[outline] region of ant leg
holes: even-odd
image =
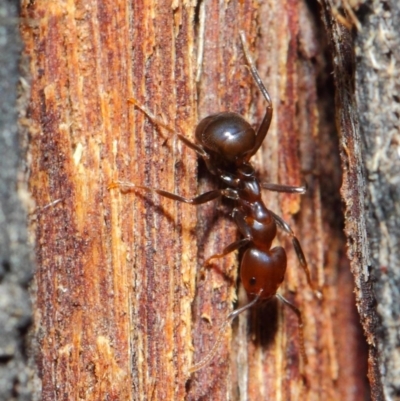
[[[204,193],[197,196],[193,198],[186,198],[176,194],[159,189],[157,189],[141,185],[137,185],[133,183],[118,181],[116,181],[111,183],[108,187],[108,189],[112,189],[119,188],[123,191],[127,191],[137,189],[143,189],[150,192],[154,192],[164,197],[180,202],[189,204],[196,205],[202,204],[210,201],[216,199],[221,196],[226,196],[225,190],[215,190]]]
[[[290,227],[281,217],[270,211],[274,219],[278,226],[286,232],[292,239],[292,243],[299,261],[301,266],[306,274],[307,281],[310,287],[313,291],[315,295],[318,299],[322,299],[322,292],[315,288],[314,284],[312,283],[311,276],[306,259],[305,257],[299,241]]]
[[[272,103],[271,98],[260,77],[247,45],[245,34],[242,30],[239,33],[243,49],[244,54],[249,68],[253,78],[257,86],[261,92],[263,96],[267,102],[266,112],[264,117],[257,131],[255,142],[253,149],[246,155],[246,162],[257,152],[266,136],[271,122],[273,111]]]
[[[224,323],[220,327],[218,336],[213,346],[207,355],[200,361],[194,365],[189,368],[189,372],[193,373],[201,369],[206,366],[211,362],[215,355],[221,342],[224,331],[227,325],[231,323],[238,315],[247,310],[257,303],[261,296],[263,290],[261,290],[254,298],[253,300],[244,306],[230,313],[227,317]]]
[[[301,311],[294,305],[281,295],[277,293],[276,296],[278,299],[280,301],[285,305],[291,308],[293,312],[297,315],[298,320],[299,340],[300,352],[302,357],[305,364],[309,363],[308,362],[307,356],[305,350],[304,338],[303,321]]]
[[[240,233],[245,237],[232,243],[226,247],[224,249],[221,254],[215,254],[210,257],[205,261],[204,265],[208,265],[212,259],[221,258],[236,250],[249,244],[252,240],[251,232],[247,223],[245,214],[236,208],[232,211],[231,215],[235,221]],[[235,194],[237,192],[234,190],[230,190]]]
[[[293,186],[277,184],[269,183],[263,182],[265,183],[261,183],[261,187],[264,189],[271,191],[277,192],[281,192],[297,194],[303,194],[307,191],[307,187],[306,185],[300,186]]]
[[[200,156],[206,159],[209,159],[209,155],[206,153],[202,147],[192,142],[181,134],[176,134],[174,129],[169,125],[165,123],[165,122],[158,118],[146,108],[141,105],[133,98],[128,98],[128,102],[132,104],[142,111],[153,123],[163,128],[177,136],[179,140],[183,142],[187,146],[196,152]]]
[[[235,251],[246,245],[250,242],[250,239],[246,238],[242,238],[242,239],[236,241],[230,244],[226,247],[224,249],[221,254],[215,254],[208,258],[204,263],[205,266],[209,264],[210,264],[211,260],[214,259],[221,258],[229,254],[230,253]]]

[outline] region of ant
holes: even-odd
[[[300,351],[305,363],[307,363],[304,344],[302,315],[299,309],[277,292],[284,279],[287,263],[287,257],[284,248],[278,246],[271,248],[279,227],[290,236],[300,264],[306,275],[307,281],[317,298],[322,299],[322,294],[314,288],[306,260],[299,241],[288,224],[280,217],[266,207],[261,196],[261,189],[279,192],[305,194],[306,186],[301,187],[259,182],[250,160],[259,149],[267,134],[271,122],[273,110],[271,98],[260,77],[247,46],[245,34],[241,30],[240,38],[246,60],[254,81],[267,103],[265,115],[257,131],[240,115],[232,112],[223,112],[211,115],[201,120],[195,131],[196,144],[180,134],[176,135],[187,146],[196,152],[204,161],[209,171],[219,178],[224,188],[210,191],[191,198],[187,198],[159,189],[118,181],[111,183],[109,188],[143,189],[173,200],[193,205],[199,205],[223,197],[236,201],[231,215],[243,237],[225,247],[221,253],[213,255],[206,260],[205,265],[210,263],[211,259],[221,258],[239,249],[244,249],[240,265],[240,277],[250,301],[247,305],[232,312],[221,326],[219,335],[212,349],[205,358],[190,368],[191,373],[203,368],[211,361],[221,340],[224,328],[241,313],[261,301],[269,300],[274,297],[293,310],[298,319]],[[147,110],[142,107],[133,99],[128,100],[144,112],[152,121],[168,130],[173,131],[169,126],[159,120]]]

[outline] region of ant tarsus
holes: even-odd
[[[262,290],[260,290],[259,294],[256,295],[253,300],[242,307],[235,310],[230,313],[220,327],[218,333],[217,339],[216,339],[212,348],[204,358],[194,365],[189,368],[189,372],[193,373],[201,369],[206,366],[211,362],[215,355],[221,342],[223,336],[226,328],[231,322],[243,312],[249,309],[258,302],[261,296]]]

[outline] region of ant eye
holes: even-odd
[[[252,286],[254,286],[256,283],[256,279],[257,278],[253,277],[249,280],[249,284]]]

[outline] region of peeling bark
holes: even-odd
[[[399,400],[399,351],[398,320],[400,315],[398,298],[399,274],[399,203],[400,198],[398,179],[400,168],[398,157],[398,133],[399,119],[397,94],[399,82],[396,66],[399,60],[399,44],[397,30],[399,23],[399,6],[397,2],[368,1],[342,2],[342,8],[330,1],[324,1],[323,6],[324,21],[330,36],[334,62],[336,89],[337,123],[340,134],[341,155],[344,174],[343,179],[342,194],[346,207],[346,220],[345,230],[348,242],[348,252],[355,281],[357,305],[366,337],[369,345],[368,372],[373,400]],[[358,27],[350,35],[351,23]]]

